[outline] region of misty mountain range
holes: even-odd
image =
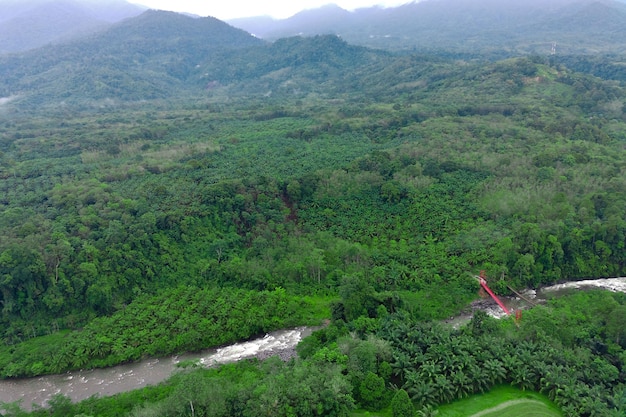
[[[176,92],[186,91],[196,85],[191,79],[200,78],[212,68],[217,72],[227,72],[232,69],[224,64],[229,57],[234,57],[237,49],[248,48],[265,44],[265,42],[214,18],[194,18],[171,12],[149,10],[136,17],[113,24],[106,30],[69,41],[15,54],[0,56],[0,97],[20,96],[35,104],[48,101],[75,101],[77,97],[94,99],[143,100],[169,97]],[[228,78],[220,74],[206,74],[211,80]]]
[[[428,0],[390,9],[370,8],[349,12],[333,6],[302,12],[288,19],[278,21],[265,18],[241,19],[227,23],[211,17],[199,18],[171,12],[145,10],[122,0],[97,1],[93,0],[32,1],[0,0],[0,44],[4,51],[20,51],[0,55],[0,107],[9,103],[37,107],[103,102],[111,99],[129,102],[203,94],[216,88],[232,85],[248,94],[270,94],[279,90],[297,94],[326,89],[358,88],[355,74],[393,76],[386,68],[393,67],[390,50],[427,54],[445,55],[467,59],[488,59],[531,54],[546,58],[554,54],[564,62],[586,72],[609,74],[608,78],[626,80],[622,54],[626,47],[626,4],[610,0],[551,0],[546,3],[536,0]],[[42,26],[15,23],[29,20]],[[577,57],[565,62],[566,53]]]
[[[550,53],[555,42],[559,52],[568,53],[624,52],[626,33],[626,5],[623,1],[608,0],[426,0],[393,8],[365,8],[350,12],[333,5],[301,12],[287,19],[279,20],[264,17],[229,20],[229,23],[268,40],[297,35],[335,34],[352,43],[375,48],[402,50],[421,50],[444,49],[468,52],[504,51],[518,53]]]
[[[0,54],[11,52],[18,52],[96,32],[107,28],[113,23],[141,14],[147,9],[121,0],[54,0],[0,0]]]
[[[322,34],[334,34],[353,44],[382,49],[417,51],[442,49],[475,53],[530,53],[543,54],[550,53],[554,44],[558,53],[622,53],[626,48],[626,0],[424,0],[393,8],[369,7],[350,12],[332,4],[316,9],[303,11],[287,19],[277,20],[267,17],[257,17],[231,20],[226,22],[268,41],[291,36],[310,36]],[[120,0],[0,0],[0,54],[23,51],[52,43],[56,43],[104,30],[123,19],[137,17],[145,8]]]

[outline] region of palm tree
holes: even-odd
[[[89,355],[86,349],[82,348],[78,348],[74,353],[71,359],[71,365],[75,368],[80,368],[87,364],[89,360]]]
[[[448,353],[446,353],[441,356],[439,360],[442,368],[445,371],[449,374],[455,369],[455,365],[457,364],[457,361],[454,356]]]
[[[536,375],[534,373],[529,367],[523,365],[513,369],[512,375],[513,377],[512,385],[517,385],[523,390],[530,390],[534,389],[535,385],[535,379]]]
[[[583,395],[581,399],[581,414],[592,416],[603,416],[607,414],[607,406],[606,401],[608,400],[606,391],[601,385],[593,385],[588,392]]]
[[[486,373],[486,376],[490,384],[493,385],[500,383],[505,379],[506,375],[506,371],[504,367],[502,362],[498,359],[489,359],[484,362],[483,367]]]
[[[540,380],[540,391],[548,396],[553,402],[557,395],[563,388],[567,384],[574,381],[569,380],[569,381],[562,365],[550,365],[546,367],[544,375]]]
[[[452,381],[456,397],[460,399],[465,397],[472,392],[472,386],[471,381],[463,371],[452,372]]]
[[[476,346],[471,349],[467,350],[468,353],[472,355],[479,364],[483,364],[486,361],[490,359],[494,359],[493,355],[486,347],[481,344],[476,344]]]
[[[488,372],[483,368],[473,364],[470,364],[466,369],[467,374],[472,382],[473,392],[484,392],[488,390],[491,386],[490,379]]]
[[[428,360],[422,364],[422,365],[419,369],[419,375],[421,379],[429,381],[433,381],[435,377],[440,374],[442,370],[441,367],[438,363],[431,360]]]
[[[413,401],[423,406],[428,405],[436,405],[436,400],[435,389],[431,383],[420,379],[416,372],[409,371],[407,374],[407,380],[403,388],[409,395]]]
[[[497,359],[502,358],[506,354],[508,350],[508,346],[506,346],[502,339],[489,335],[485,335],[482,340],[484,349],[490,353],[492,357]]]
[[[451,401],[454,397],[454,389],[453,385],[450,380],[441,374],[436,376],[434,385],[438,397],[440,402],[446,403]]]
[[[422,409],[417,411],[417,415],[420,417],[434,417],[438,415],[438,410],[435,410],[432,406],[428,405],[423,408]]]
[[[518,359],[516,355],[506,354],[501,357],[503,366],[506,372],[506,379],[513,381],[514,371],[523,365]]]
[[[393,343],[401,346],[406,343],[407,337],[408,332],[409,334],[410,329],[409,325],[405,322],[401,320],[399,321],[393,320],[395,321],[386,320],[385,322],[390,324],[390,328],[389,333],[390,331],[389,340]]]
[[[561,407],[565,415],[580,415],[580,400],[587,394],[588,388],[587,386],[581,383],[575,383],[571,384],[567,384],[563,389],[558,392],[555,398],[555,403]],[[573,414],[568,414],[569,410],[573,410]]]
[[[406,352],[396,349],[394,349],[393,355],[394,359],[391,365],[393,369],[393,374],[397,376],[403,376],[407,369],[411,368],[411,360],[410,356]]]
[[[426,360],[426,356],[420,351],[418,352],[408,352],[411,357],[411,363],[415,368],[419,368],[420,367],[424,364]]]

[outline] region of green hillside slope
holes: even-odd
[[[0,119],[0,377],[35,376],[205,348],[280,327],[331,320],[333,325],[300,347],[303,362],[240,365],[207,372],[198,383],[202,398],[219,377],[229,393],[215,394],[221,415],[246,415],[271,404],[288,404],[272,415],[348,415],[354,404],[374,411],[391,403],[392,387],[404,387],[417,407],[430,407],[505,383],[547,392],[570,415],[590,415],[593,406],[617,411],[623,394],[623,297],[601,294],[554,306],[556,314],[538,310],[517,330],[508,321],[499,326],[480,315],[470,327],[458,332],[427,322],[453,316],[478,296],[474,275],[484,269],[495,292],[538,287],[563,280],[625,275],[626,92],[620,84],[574,72],[549,57],[521,57],[496,62],[450,59],[444,55],[396,55],[353,46],[334,36],[291,38],[268,44],[212,19],[192,19],[168,13],[149,12],[96,38],[3,59]],[[199,397],[168,396],[157,389],[144,415],[186,415]],[[489,376],[478,371],[487,358],[493,360]],[[61,398],[51,413],[61,416],[66,405]],[[308,386],[310,395],[314,408],[301,404]],[[142,415],[130,402],[124,412]],[[93,408],[74,414],[102,415]]]

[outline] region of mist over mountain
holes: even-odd
[[[106,27],[111,24],[142,13],[145,8],[127,2],[123,0],[107,0],[103,1],[85,0],[28,0],[24,1],[8,0],[0,0],[0,54],[24,51],[48,44],[53,43],[88,34]]]
[[[74,20],[73,27],[89,31],[99,25],[100,30],[73,40],[0,57],[0,97],[11,98],[12,105],[39,106],[150,100],[201,94],[219,87],[234,85],[250,94],[258,95],[289,91],[296,95],[308,92],[355,87],[354,74],[378,71],[390,62],[390,53],[380,49],[408,50],[431,54],[489,58],[531,54],[547,57],[554,53],[560,60],[573,68],[614,79],[626,79],[619,55],[626,47],[626,5],[610,0],[585,0],[575,3],[568,0],[554,0],[546,4],[533,0],[522,3],[506,0],[430,0],[387,9],[376,7],[349,12],[333,5],[299,13],[289,19],[278,21],[268,18],[238,20],[230,23],[247,27],[254,35],[211,17],[199,18],[171,12],[149,10],[137,16],[109,25],[104,20],[119,18],[129,4],[122,1],[112,2],[120,9],[102,7],[96,3],[68,1],[49,3],[41,0],[32,4],[29,15],[35,10],[57,13],[59,25]],[[24,16],[26,3],[6,2],[16,7],[3,9],[3,25],[16,19],[11,13]],[[616,59],[594,58],[590,51],[610,51]],[[279,26],[285,35],[305,35],[277,39]],[[257,36],[275,40],[271,44]],[[568,55],[580,51],[588,55]],[[276,32],[266,31],[271,25]]]
[[[426,0],[393,8],[371,7],[348,12],[336,6],[326,6],[318,9],[304,11],[284,20],[270,20],[266,18],[233,20],[229,22],[264,39],[272,40],[295,35],[336,34],[351,43],[382,49],[409,50],[424,50],[443,49],[468,52],[483,52],[526,53],[549,54],[555,41],[562,53],[623,52],[626,48],[626,5],[622,2],[611,0],[552,0],[548,1],[486,0]]]
[[[332,4],[315,9],[303,11],[287,19],[277,20],[264,16],[253,18],[233,19],[228,23],[266,40],[273,41],[284,37],[335,34],[350,43],[374,48],[407,51],[428,51],[445,49],[452,52],[490,54],[501,57],[519,54],[550,54],[556,42],[556,52],[563,54],[620,53],[626,49],[626,3],[615,0],[551,0],[547,1],[489,0],[425,0],[391,8],[372,7],[359,9],[351,12]],[[111,0],[100,2],[93,0],[0,0],[0,54],[23,51],[93,33],[123,19],[139,15],[145,8],[120,0]]]
[[[302,11],[287,19],[279,20],[266,16],[241,18],[229,20],[228,23],[236,27],[239,27],[253,34],[262,38],[274,38],[271,34],[275,31],[288,33],[288,36],[277,36],[282,37],[301,35],[308,36],[327,33],[335,33],[337,27],[341,27],[346,25],[346,20],[352,20],[354,14],[334,4],[330,4],[314,9]]]
[[[109,29],[73,42],[49,46],[15,55],[0,56],[0,97],[12,97],[11,103],[28,109],[62,106],[96,106],[147,100],[176,98],[210,94],[213,89],[232,85],[234,94],[244,93],[259,96],[282,92],[291,95],[303,95],[310,92],[341,91],[354,86],[355,73],[367,73],[373,65],[379,68],[387,62],[388,53],[350,45],[336,36],[292,37],[269,43],[214,18],[194,18],[171,12],[149,10],[138,16],[113,25]]]
[[[96,99],[141,100],[165,97],[200,86],[203,82],[224,81],[234,77],[233,68],[226,63],[237,58],[236,50],[262,45],[266,42],[214,18],[193,18],[176,13],[150,10],[138,16],[115,24],[106,30],[74,41],[45,47],[15,55],[0,56],[0,97],[18,96],[32,103],[79,100],[85,98]]]

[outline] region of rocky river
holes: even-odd
[[[148,360],[107,368],[72,372],[35,378],[8,380],[0,380],[0,402],[9,402],[20,401],[24,408],[29,409],[33,404],[44,406],[54,394],[63,394],[76,402],[96,395],[105,396],[127,391],[162,382],[178,369],[181,363],[192,362],[207,366],[255,357],[262,358],[277,355],[287,359],[295,355],[295,347],[302,338],[310,334],[314,329],[307,327],[276,331],[257,339],[197,353]],[[540,303],[549,298],[561,295],[569,291],[590,288],[601,288],[613,291],[626,292],[626,278],[616,278],[569,282],[536,290],[527,290],[519,293],[523,297],[503,297],[502,301],[512,311],[529,307],[529,302]],[[495,317],[502,317],[504,313],[491,298],[484,298],[473,303],[465,313],[446,321],[453,325],[460,325],[470,319],[473,311],[480,309]]]
[[[272,332],[260,338],[200,352],[155,359],[150,359],[103,369],[76,371],[58,375],[48,375],[40,377],[6,380],[0,380],[0,402],[10,402],[21,401],[22,407],[29,410],[33,404],[44,406],[51,397],[57,394],[62,394],[77,402],[95,395],[106,396],[157,384],[165,380],[184,363],[197,363],[207,366],[237,361],[243,359],[255,357],[262,359],[277,355],[286,360],[295,355],[295,347],[302,338],[308,336],[314,329],[309,327],[294,328]]]

